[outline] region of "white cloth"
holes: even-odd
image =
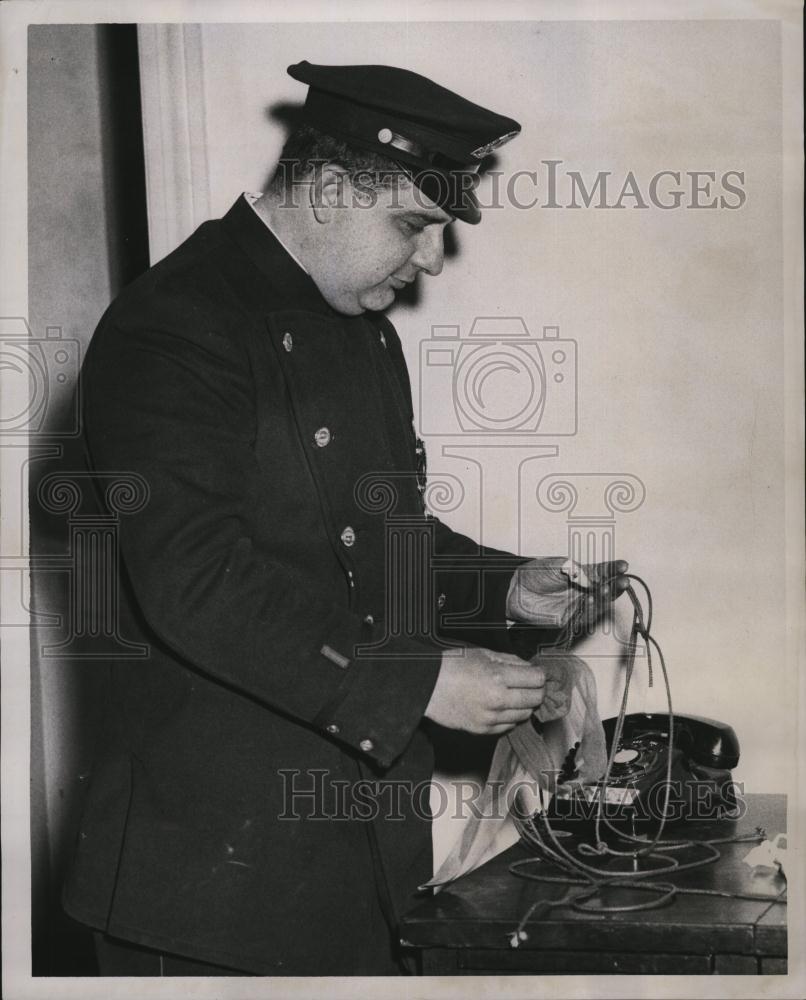
[[[590,664],[595,674],[599,715],[603,719],[617,715],[621,700],[624,679],[626,644],[632,624],[632,605],[626,599],[614,603],[611,615],[606,617],[592,633],[582,638],[574,645],[574,652]],[[458,773],[453,765],[449,771],[442,770],[438,762],[432,781],[430,802],[433,819],[432,828],[434,872],[438,872],[459,843],[469,818],[467,805],[463,804],[470,788],[477,788],[484,785],[487,774],[470,770]],[[656,706],[649,696],[645,671],[639,669],[633,677],[630,698],[633,711],[663,710],[666,704],[659,701]],[[484,863],[516,842],[519,834],[510,820],[499,828],[487,854],[476,865]]]
[[[604,774],[607,758],[604,732],[598,710],[595,677],[586,663],[571,653],[534,660],[547,670],[547,681],[553,675],[554,683],[562,685],[570,697],[562,716],[556,711],[544,713],[540,733],[529,719],[499,739],[487,779],[459,839],[426,886],[433,887],[446,884],[473,870],[519,839],[509,808],[516,803],[515,790],[520,789],[518,804],[534,811],[547,805],[569,752],[575,749],[574,763],[577,770],[576,781],[592,784]]]

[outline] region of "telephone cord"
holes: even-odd
[[[786,904],[786,886],[776,896],[709,889],[683,888],[668,882],[653,882],[648,879],[673,871],[678,872],[714,863],[722,856],[715,844],[754,842],[767,838],[760,827],[754,833],[703,840],[687,839],[663,840],[670,794],[674,740],[674,722],[670,684],[664,656],[660,646],[651,634],[653,607],[651,592],[644,580],[632,573],[626,576],[641,586],[646,596],[646,614],[631,582],[625,591],[633,605],[633,619],[628,648],[624,687],[602,784],[603,789],[607,787],[622,734],[639,638],[644,642],[647,659],[649,687],[653,684],[652,649],[657,653],[665,688],[668,717],[668,747],[664,801],[656,834],[651,841],[618,830],[603,813],[604,796],[600,793],[595,821],[595,845],[580,843],[576,849],[584,856],[630,857],[636,865],[639,857],[664,862],[666,866],[640,871],[616,872],[589,864],[569,852],[559,841],[546,813],[542,786],[540,792],[542,812],[526,817],[512,815],[523,842],[540,851],[541,857],[523,859],[509,864],[509,871],[517,877],[539,882],[587,887],[576,893],[570,888],[557,900],[538,900],[527,911],[514,932],[508,932],[511,946],[516,947],[527,937],[525,926],[535,912],[570,907],[577,911],[604,915],[654,909],[668,904],[678,895],[702,895]],[[592,907],[583,905],[608,887],[654,892],[656,897],[642,903]],[[584,614],[584,602],[580,600],[558,644],[569,649]],[[531,865],[551,861],[562,870],[582,877],[540,875],[527,870]],[[707,848],[708,856],[683,863],[665,855],[675,850]],[[602,824],[625,842],[636,844],[631,850],[618,850],[608,845],[601,837]],[[549,838],[550,845],[545,841],[535,823],[536,815]]]

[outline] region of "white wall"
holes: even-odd
[[[543,160],[555,158],[590,181],[599,170],[611,170],[617,185],[631,169],[644,190],[657,170],[744,172],[746,201],[740,209],[505,209],[487,212],[480,227],[453,226],[459,249],[438,280],[424,279],[419,301],[391,313],[406,347],[416,393],[420,382],[419,345],[434,324],[459,324],[465,334],[476,315],[521,315],[534,330],[553,324],[578,342],[580,427],[574,438],[550,440],[560,453],[534,462],[525,470],[520,511],[515,470],[525,452],[506,447],[485,451],[484,540],[539,555],[566,551],[566,515],[542,511],[533,496],[537,480],[549,473],[630,473],[647,487],[641,508],[617,519],[617,550],[654,589],[656,634],[667,654],[676,709],[728,720],[737,729],[744,751],[737,775],[751,792],[785,789],[793,766],[794,693],[784,684],[783,383],[779,30],[773,21],[415,24],[206,25],[196,30],[201,62],[186,61],[202,79],[190,91],[192,128],[176,141],[207,142],[205,194],[214,216],[222,214],[242,190],[260,190],[283,141],[283,130],[268,112],[272,104],[303,101],[305,90],[284,72],[292,62],[391,63],[417,71],[523,123],[523,136],[500,152],[503,170],[539,170],[541,204],[546,201]],[[441,457],[442,439],[430,438],[430,468],[462,477],[468,500],[448,518],[457,528],[479,534],[479,483],[473,462]],[[198,176],[198,145],[186,152]],[[661,703],[651,695],[635,707]]]

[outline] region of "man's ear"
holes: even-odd
[[[349,182],[349,176],[346,170],[337,164],[325,163],[314,168],[313,181],[309,189],[312,209],[316,221],[323,224],[332,221],[334,212],[344,208],[346,204],[346,188]]]

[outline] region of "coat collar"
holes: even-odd
[[[266,289],[267,297],[276,309],[281,302],[284,308],[299,309],[337,319],[345,319],[340,314],[333,310],[323,297],[314,281],[297,263],[247,202],[245,197],[241,196],[223,217],[222,224],[225,230],[269,282],[271,287]]]

